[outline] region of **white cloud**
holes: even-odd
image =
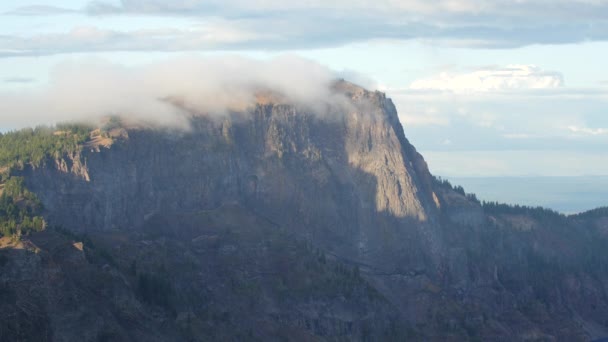
[[[604,128],[592,128],[586,127],[572,126],[568,126],[568,130],[573,133],[585,135],[597,136],[602,135],[608,135],[608,129]]]
[[[139,120],[166,125],[184,126],[186,122],[185,116],[194,113],[208,115],[221,114],[233,110],[243,110],[255,102],[257,94],[268,91],[276,92],[294,104],[308,106],[320,112],[329,103],[338,100],[330,91],[330,86],[336,75],[330,70],[312,61],[290,56],[284,56],[266,61],[230,56],[211,58],[184,57],[139,67],[127,67],[98,60],[78,60],[61,64],[52,71],[50,85],[37,91],[27,90],[0,93],[0,120],[4,127],[18,127],[52,123],[60,121],[95,121],[106,115],[120,115],[132,120]],[[172,102],[178,102],[181,108],[188,108],[188,113],[178,109]]]
[[[443,72],[436,76],[431,77],[414,81],[410,86],[411,89],[418,90],[430,90],[447,91],[457,93],[494,92],[534,89],[553,89],[563,86],[563,78],[560,73],[544,71],[539,67],[532,65],[509,65],[505,67],[488,68],[476,70],[471,72],[459,73]]]

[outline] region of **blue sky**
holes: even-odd
[[[58,65],[71,61],[103,60],[127,66],[139,66],[181,56],[222,56],[227,53],[265,60],[286,54],[301,56],[315,61],[357,82],[386,92],[396,103],[407,136],[424,155],[434,173],[446,176],[497,176],[538,175],[553,176],[608,175],[608,69],[604,66],[608,56],[608,0],[527,0],[523,1],[441,0],[432,2],[419,0],[351,0],[286,2],[277,0],[254,1],[238,0],[158,0],[86,1],[69,0],[43,1],[3,0],[0,7],[0,96],[15,98],[47,86]],[[19,114],[6,111],[0,115],[4,129],[25,124],[15,119]]]

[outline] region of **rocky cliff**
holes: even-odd
[[[28,169],[25,173],[29,188],[38,194],[45,205],[48,221],[74,231],[133,230],[161,224],[177,213],[214,209],[228,203],[240,203],[331,252],[359,262],[389,269],[402,265],[400,258],[431,254],[437,261],[441,251],[438,227],[438,210],[429,172],[423,159],[406,140],[394,106],[382,93],[368,91],[347,83],[339,83],[336,90],[348,98],[348,105],[329,107],[323,117],[309,109],[282,103],[259,104],[246,113],[237,113],[219,118],[193,117],[191,131],[133,129],[116,136],[109,148],[90,145],[80,153],[49,161],[45,167]],[[403,253],[404,241],[415,241],[420,253]]]
[[[132,127],[107,127],[94,131],[80,151],[47,157],[43,162],[13,171],[42,202],[49,229],[1,250],[0,304],[17,319],[0,326],[0,338],[70,341],[83,336],[85,340],[282,340],[482,340],[586,340],[608,335],[608,255],[602,247],[607,238],[604,216],[569,218],[546,210],[481,204],[477,200],[432,177],[423,158],[407,140],[393,104],[380,92],[371,92],[346,82],[335,83],[333,90],[340,100],[325,104],[322,109],[290,104],[277,98],[261,101],[244,112],[229,113],[220,117],[192,115],[190,130]]]

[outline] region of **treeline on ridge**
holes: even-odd
[[[22,169],[27,165],[40,166],[46,157],[59,157],[67,153],[77,152],[89,137],[91,128],[85,125],[71,124],[62,124],[54,127],[41,126],[3,133],[0,133],[0,232],[0,236],[12,236],[18,238],[31,232],[43,230],[46,224],[40,213],[42,206],[36,195],[28,190],[25,186],[23,177],[14,176],[14,170]]]
[[[35,128],[30,128],[4,133],[0,133],[0,167],[7,167],[5,168],[17,167],[21,168],[29,163],[38,167],[45,157],[52,156],[57,157],[66,153],[76,152],[89,137],[91,128],[85,125],[69,124],[62,124],[55,127],[40,126]]]

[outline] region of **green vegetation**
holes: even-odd
[[[59,125],[54,128],[50,127],[37,127],[34,129],[29,128],[17,131],[0,134],[0,167],[6,167],[10,169],[14,167],[21,168],[28,164],[39,166],[48,156],[57,157],[66,153],[76,152],[89,137],[90,127],[82,125]],[[9,174],[5,171],[5,177]]]
[[[442,177],[432,175],[433,179],[436,185],[442,188],[450,189],[453,190],[453,186],[447,179],[443,179]]]
[[[486,214],[495,214],[526,215],[539,220],[561,220],[567,217],[566,216],[556,211],[542,207],[534,207],[519,205],[513,205],[490,201],[488,202],[479,200],[474,193],[466,193],[463,187],[458,185],[454,186],[446,179],[438,176],[433,176],[435,185],[440,188],[453,191],[467,198],[469,200],[481,204]],[[608,216],[608,207],[603,207],[588,212],[571,216],[578,218],[584,218]]]
[[[26,235],[33,231],[40,231],[44,229],[45,223],[42,217],[37,215],[41,208],[40,202],[34,194],[27,190],[24,186],[22,177],[10,177],[4,184],[4,190],[0,198],[0,236],[17,236]]]
[[[560,213],[553,210],[542,207],[534,207],[518,205],[512,205],[495,202],[488,202],[484,201],[482,204],[485,213],[490,214],[501,214],[522,215],[526,215],[538,220],[561,220],[566,218],[566,216]]]
[[[53,127],[41,127],[31,128],[0,134],[0,167],[1,173],[0,188],[3,192],[0,196],[0,236],[13,236],[18,237],[29,234],[30,232],[44,230],[45,222],[39,214],[41,210],[41,204],[37,197],[25,187],[23,177],[18,177],[13,174],[15,170],[23,169],[26,165],[40,166],[47,157],[58,157],[64,154],[77,152],[89,137],[90,127],[70,124]]]
[[[453,191],[461,195],[466,197],[469,200],[476,203],[481,204],[480,202],[474,193],[466,193],[464,188],[463,187],[459,185],[453,186],[448,180],[438,176],[433,176],[434,181],[436,186],[437,186],[444,189]]]
[[[588,211],[573,215],[569,216],[572,218],[579,219],[595,219],[604,217],[608,217],[608,207],[598,207],[600,208],[593,209]]]

